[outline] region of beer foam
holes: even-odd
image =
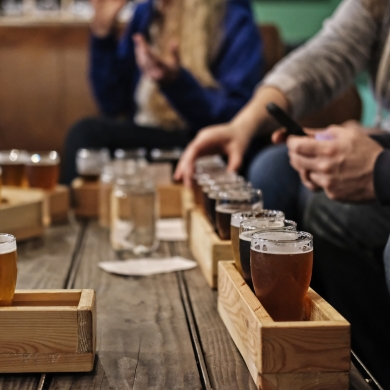
[[[274,211],[258,208],[258,204],[254,204],[251,211],[244,211],[233,213],[231,221],[231,225],[235,227],[239,227],[242,222],[251,219],[249,220],[271,221],[271,220],[276,222],[276,220],[282,222],[277,226],[283,227],[284,212],[278,211]]]
[[[15,237],[9,234],[0,234],[0,255],[10,253],[16,251],[16,241]]]
[[[248,232],[244,232],[239,235],[239,239],[244,241],[248,241],[250,242],[252,238],[252,235],[256,233],[252,231]]]
[[[258,232],[254,234],[251,244],[251,250],[262,253],[279,254],[287,254],[291,255],[296,254],[310,252],[313,250],[313,245],[312,236],[308,233],[303,232],[281,231],[267,231],[265,232]]]

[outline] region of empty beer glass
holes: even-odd
[[[241,222],[239,230],[239,259],[241,266],[243,278],[248,285],[253,289],[253,285],[251,277],[250,264],[250,252],[251,240],[254,233],[264,230],[272,230],[270,229],[295,231],[297,224],[293,221],[285,220],[279,216],[279,211],[266,210],[262,217],[246,220]]]
[[[252,236],[250,257],[252,278],[256,296],[262,304],[274,321],[297,321],[304,320],[305,314],[305,300],[311,279],[313,262],[313,238],[309,233],[293,231],[274,230],[256,233]]]
[[[278,211],[261,209],[261,210],[258,209],[253,211],[247,211],[239,212],[232,214],[231,219],[231,224],[230,228],[231,232],[231,240],[234,260],[235,260],[236,267],[243,276],[241,265],[240,258],[239,246],[240,224],[244,221],[251,219],[273,218],[276,222],[277,220],[284,221],[284,214],[282,211]]]
[[[255,209],[262,209],[263,205],[262,194],[261,190],[253,189],[232,189],[234,190],[229,190],[219,193],[216,202],[216,225],[218,234],[222,240],[230,240],[230,233],[231,215],[240,211],[247,211]]]
[[[56,151],[52,151],[48,152],[34,152],[30,153],[26,166],[27,177],[30,187],[34,187],[49,190],[54,189],[58,182],[59,176],[59,169],[60,157]]]
[[[12,150],[8,150],[0,151],[0,165],[2,169],[2,181],[3,185],[12,186],[22,187],[27,185],[26,169],[26,165],[29,156],[27,152],[23,150],[18,150],[14,149]]]
[[[76,167],[78,175],[86,181],[98,181],[99,177],[103,170],[103,167],[110,161],[110,157],[109,150],[105,148],[101,149],[84,149],[86,148],[77,150],[76,161]]]
[[[16,286],[17,274],[17,251],[16,240],[14,236],[9,234],[1,233],[0,236],[0,305],[3,306],[11,305],[15,290]]]

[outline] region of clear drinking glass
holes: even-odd
[[[247,211],[239,212],[232,214],[231,219],[231,224],[230,226],[233,255],[235,261],[236,267],[243,276],[243,274],[240,259],[239,245],[240,225],[243,221],[257,219],[264,219],[268,218],[275,221],[284,221],[285,216],[282,211],[270,210],[262,209],[260,210],[259,209],[252,211]]]
[[[78,175],[86,181],[97,181],[101,174],[105,165],[109,163],[110,159],[109,151],[107,148],[99,149],[84,149],[86,148],[77,150],[76,161],[76,167]]]
[[[55,188],[58,182],[59,176],[59,167],[60,159],[59,154],[55,151],[50,151],[48,152],[34,152],[30,153],[26,166],[27,177],[28,181],[30,187],[34,187],[39,188],[50,190]]]
[[[4,185],[11,186],[23,187],[27,185],[26,168],[26,164],[28,161],[29,155],[27,151],[14,149],[12,150],[6,150],[0,151],[0,165],[2,169],[2,180]]]
[[[300,321],[305,319],[305,300],[311,279],[313,262],[313,238],[311,234],[305,232],[281,230],[258,232],[252,236],[250,257],[251,271],[255,294],[274,321]]]
[[[250,268],[250,251],[251,239],[254,233],[264,230],[268,230],[273,229],[295,231],[297,224],[293,221],[289,220],[285,220],[279,216],[276,216],[274,211],[270,210],[263,217],[245,220],[246,221],[241,222],[239,230],[239,259],[241,266],[243,278],[248,285],[253,289]]]
[[[225,191],[219,193],[216,202],[216,225],[218,234],[222,240],[230,240],[230,233],[231,215],[240,211],[248,211],[256,209],[262,209],[263,205],[263,199],[261,190],[255,189],[234,189]]]
[[[142,159],[146,159],[147,155],[147,150],[144,148],[138,148],[136,149],[117,149],[114,151],[114,155],[115,159],[135,160]]]
[[[7,306],[12,305],[12,299],[13,299],[16,286],[17,276],[17,251],[16,240],[14,236],[9,234],[0,233],[0,306]]]

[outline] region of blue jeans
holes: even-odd
[[[299,224],[303,219],[304,208],[311,193],[302,186],[299,175],[290,165],[286,145],[271,145],[259,152],[250,165],[248,172],[248,180],[252,183],[255,188],[259,188],[263,191],[264,205],[266,209],[280,210],[284,212],[287,219],[291,219],[295,221]]]

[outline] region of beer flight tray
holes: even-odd
[[[15,236],[17,240],[23,240],[43,235],[44,231],[44,193],[42,190],[3,186],[1,190],[0,217],[0,231],[9,233]]]
[[[16,290],[13,301],[12,306],[0,306],[0,313],[1,330],[0,335],[0,373],[62,372],[88,372],[93,370],[96,347],[96,299],[94,290],[83,289],[81,290]]]
[[[211,288],[217,288],[218,284],[218,262],[224,260],[233,259],[232,249],[230,240],[221,240],[215,232],[213,227],[209,222],[203,212],[199,208],[195,208],[191,211],[190,228],[190,248],[194,257],[197,261],[204,276],[207,282]]]
[[[218,284],[218,311],[227,329],[244,360],[257,387],[263,390],[347,390],[349,386],[350,354],[350,325],[339,313],[316,293],[310,288],[306,302],[306,320],[294,322],[274,322],[236,269],[234,262],[228,261],[221,261],[218,265],[219,269]]]
[[[71,183],[72,195],[72,201],[76,217],[77,216],[83,218],[97,218],[99,215],[99,182],[91,182],[85,181],[81,178],[77,178]],[[157,186],[157,190],[159,198],[159,212],[160,218],[175,218],[183,216],[183,203],[182,198],[183,186],[174,184],[160,184]]]

